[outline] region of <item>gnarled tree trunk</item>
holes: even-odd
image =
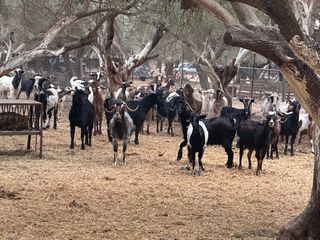
[[[200,85],[202,90],[206,90],[210,88],[210,85],[208,81],[208,76],[205,71],[203,71],[201,67],[197,64],[194,64],[198,74]]]
[[[308,205],[300,215],[293,219],[288,223],[281,229],[277,238],[279,240],[288,240],[311,239],[320,239],[320,176],[320,143],[319,139],[320,135],[320,129],[317,127],[315,135],[315,157],[313,185],[311,196]]]
[[[291,90],[296,96],[301,104],[312,117],[316,124],[320,127],[320,100],[319,96],[320,90],[320,46],[300,27],[296,17],[293,1],[302,1],[298,0],[289,1],[285,0],[228,0],[232,5],[237,15],[237,19],[217,2],[217,1],[209,0],[192,0],[212,12],[216,17],[226,25],[226,31],[224,38],[225,43],[229,45],[245,48],[260,54],[277,64]],[[320,239],[320,182],[319,129],[316,130],[316,149],[314,171],[314,177],[311,198],[305,210],[297,217],[291,221],[280,231],[277,239],[281,240],[284,239]],[[252,8],[248,6],[254,7],[268,15],[278,25],[274,26],[267,26],[260,22],[256,16]],[[310,0],[311,3],[319,4],[318,2]],[[305,3],[310,1],[303,1]]]

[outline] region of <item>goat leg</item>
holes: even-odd
[[[248,159],[249,169],[252,169],[252,164],[251,157],[253,150],[249,150],[247,156]]]
[[[192,150],[188,145],[188,149],[190,153],[190,157],[192,165],[192,169],[191,174],[193,176],[195,176],[195,170],[194,172],[195,164],[195,152],[193,151]]]
[[[289,135],[286,135],[285,138],[285,144],[284,155],[287,155],[288,143]]]
[[[84,151],[85,147],[84,139],[85,133],[85,129],[83,126],[81,129],[81,149],[83,149]]]
[[[225,144],[224,145],[225,152],[226,152],[228,156],[228,160],[226,164],[227,168],[232,168],[233,166],[233,157],[234,155],[232,149],[232,142],[232,141]]]
[[[88,146],[92,146],[92,140],[91,142],[92,138],[92,135],[93,125],[89,125],[88,130]]]
[[[160,117],[158,113],[157,115],[156,120],[157,125],[157,129],[156,130],[158,134],[159,132],[159,125]]]
[[[56,129],[57,129],[57,123],[58,113],[58,109],[56,106],[54,109],[54,119],[53,128]]]
[[[136,126],[135,133],[135,144],[139,144],[139,131],[141,126]]]
[[[294,156],[294,150],[293,146],[296,138],[296,135],[292,135],[291,138],[291,156]]]
[[[126,150],[128,141],[126,138],[123,142],[123,165],[126,165]]]
[[[199,152],[198,155],[198,163],[199,167],[197,168],[199,168],[198,173],[199,176],[202,176],[203,165],[202,164],[202,159],[204,151],[203,150]]]
[[[75,130],[75,126],[71,125],[70,128],[70,134],[71,138],[70,149],[74,149],[74,140]]]
[[[176,161],[180,161],[182,158],[182,157],[183,151],[182,153],[183,146],[184,148],[187,144],[187,141],[185,140],[183,140],[180,144],[177,157]]]
[[[114,162],[113,165],[115,166],[117,165],[118,153],[118,140],[114,138],[113,141],[114,158]]]

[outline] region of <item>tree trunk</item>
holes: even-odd
[[[226,98],[227,98],[227,102],[229,107],[232,107],[232,97],[229,92],[228,89],[228,85],[226,86],[223,85],[222,87]]]
[[[173,77],[173,67],[174,69],[173,64],[172,62],[166,62],[165,65],[165,70],[166,78],[168,79],[169,77]]]
[[[198,74],[199,78],[200,85],[202,90],[206,90],[210,88],[210,85],[208,81],[208,76],[202,69],[198,64],[194,64]]]
[[[320,143],[319,139],[320,135],[320,131],[318,127],[316,129],[314,146],[315,146],[314,176],[313,181],[313,186],[311,196],[308,204],[304,211],[297,217],[292,220],[284,226],[284,228],[280,230],[277,240],[288,240],[319,239],[320,235]]]
[[[66,79],[65,79],[66,81],[64,82],[68,83],[68,82],[71,78],[73,75],[73,73],[70,62],[70,56],[68,52],[66,52],[62,54],[64,61],[64,62],[66,69]]]

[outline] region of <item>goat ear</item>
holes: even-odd
[[[245,100],[243,98],[239,98],[239,101],[242,102]]]
[[[254,102],[256,101],[253,99],[251,99],[252,104]]]
[[[203,115],[199,115],[199,119],[205,119],[207,115],[208,114],[201,114]]]
[[[35,78],[29,78],[29,80],[31,80],[34,84],[35,82]]]

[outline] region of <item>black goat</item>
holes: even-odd
[[[173,99],[169,100],[171,101],[166,101],[166,98],[163,98],[163,105],[159,106],[157,106],[157,132],[159,132],[159,122],[160,124],[160,131],[162,132],[163,127],[163,123],[164,119],[168,119],[168,126],[167,133],[170,134],[172,135],[170,136],[174,136],[173,127],[173,122],[176,115],[176,110],[173,109]]]
[[[243,103],[244,107],[244,109],[239,109],[231,107],[226,107],[222,108],[220,115],[220,117],[226,117],[230,119],[235,119],[237,128],[237,130],[239,126],[241,121],[246,119],[250,119],[251,117],[251,105],[254,101],[254,99],[240,98],[239,101]]]
[[[135,126],[135,144],[139,144],[139,133],[145,119],[146,119],[147,113],[153,106],[153,105],[162,106],[163,102],[161,100],[161,96],[155,93],[150,93],[142,99],[138,101],[132,100],[126,102],[127,106],[132,109],[135,109],[138,105],[138,110],[134,112],[129,112],[130,117],[131,117]],[[104,101],[104,107],[108,109],[113,105],[122,100],[109,98]],[[110,121],[113,115],[107,112],[106,113],[107,125],[109,126]],[[109,131],[109,127],[108,130],[108,135],[110,142],[111,140],[110,134]]]
[[[226,164],[227,168],[232,168],[233,164],[233,158],[232,143],[235,135],[236,129],[234,121],[235,120],[224,117],[215,117],[217,118],[205,119],[203,121],[208,131],[209,135],[207,145],[219,145],[223,146],[228,156],[228,160]],[[187,128],[189,124],[189,120],[192,112],[190,106],[186,102],[183,97],[176,98],[175,108],[177,108],[177,112],[179,116],[184,140],[180,144],[178,152],[177,161],[181,160],[182,156],[182,151],[183,147],[187,145]],[[189,163],[190,161],[190,155],[188,155]]]
[[[33,89],[34,88],[35,78],[30,78],[28,79],[22,79],[21,83],[21,87],[19,92],[18,93],[18,99],[20,96],[21,92],[25,92],[25,93],[27,97],[27,99],[29,99]]]
[[[199,115],[193,112],[190,119],[190,124],[187,131],[188,148],[188,152],[190,156],[190,160],[192,165],[192,170],[191,175],[194,176],[195,160],[195,155],[198,151],[198,175],[201,176],[203,168],[202,161],[203,154],[208,140],[208,131],[205,125],[202,121],[198,120],[203,119],[207,116],[203,115]]]
[[[291,136],[291,143],[290,141],[291,148],[290,152],[292,157],[294,154],[294,150],[293,145],[300,126],[299,123],[299,113],[301,106],[299,102],[295,100],[289,100],[289,105],[288,112],[284,113],[279,110],[277,112],[278,114],[281,118],[281,128],[280,135],[285,136],[285,144],[284,155],[287,155],[288,145],[289,136]]]
[[[242,166],[242,157],[245,149],[249,149],[248,156],[247,154],[249,165],[249,169],[252,169],[251,156],[254,149],[256,153],[255,155],[258,163],[256,173],[258,176],[262,170],[262,162],[264,158],[267,151],[268,146],[270,142],[270,134],[275,125],[276,117],[277,117],[275,112],[269,112],[265,121],[261,122],[256,121],[249,119],[242,122],[241,123],[238,130],[239,138],[239,146],[240,150],[239,159],[239,168],[243,167]]]
[[[76,126],[81,128],[81,149],[85,149],[85,144],[91,147],[91,141],[93,126],[94,116],[94,112],[93,105],[89,102],[87,94],[82,90],[76,90],[73,96],[71,109],[69,113],[70,131],[71,139],[70,148],[74,150],[74,142],[75,128]],[[83,140],[85,136],[85,141]]]
[[[122,102],[118,102],[118,103],[112,106],[111,110],[107,109],[104,110],[109,113],[114,113],[109,125],[110,133],[110,135],[112,139],[114,154],[114,165],[118,164],[117,163],[118,157],[118,142],[119,140],[123,140],[123,164],[126,165],[126,159],[125,161],[126,153],[126,149],[132,132],[134,128],[133,120],[132,120],[130,116],[127,112],[128,111],[132,112],[137,111],[138,107],[138,106],[134,109],[129,108],[126,103]]]

